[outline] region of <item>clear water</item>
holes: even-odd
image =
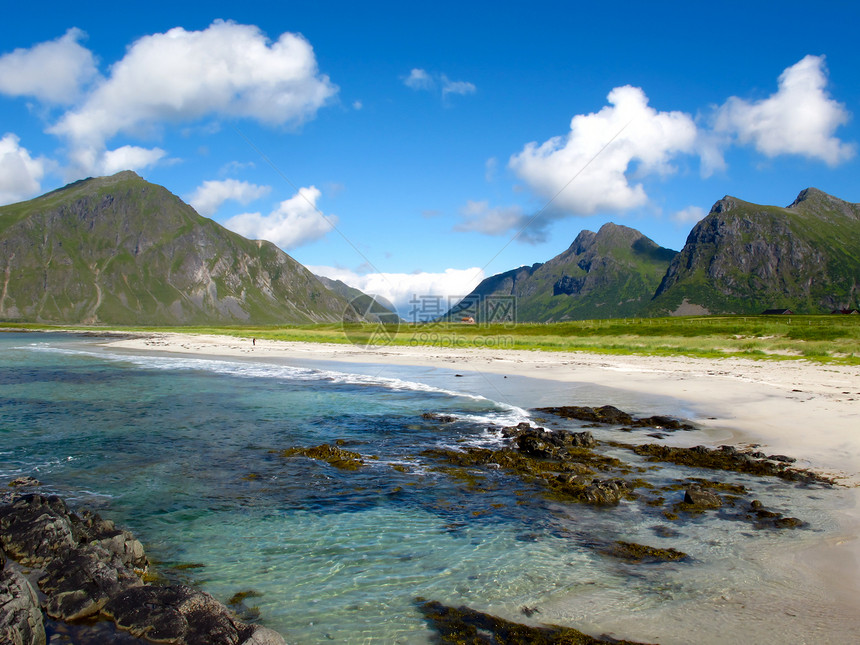
[[[598,633],[611,628],[618,616],[650,616],[659,609],[694,617],[698,604],[751,588],[769,588],[776,595],[798,592],[791,573],[770,570],[767,553],[819,538],[834,526],[824,510],[838,493],[740,477],[764,503],[812,523],[815,531],[754,531],[750,526],[712,514],[683,524],[663,522],[631,503],[609,510],[543,501],[535,489],[501,472],[489,478],[478,494],[464,482],[434,470],[420,453],[426,448],[494,444],[500,440],[489,424],[508,425],[529,418],[526,410],[476,394],[481,388],[464,378],[460,394],[449,387],[451,374],[403,369],[383,376],[370,366],[336,369],[247,361],[111,353],[89,339],[47,334],[0,334],[0,481],[31,474],[73,503],[95,508],[139,535],[159,569],[173,577],[186,580],[225,602],[238,592],[254,591],[246,603],[259,608],[261,622],[281,632],[290,643],[363,642],[427,643],[432,636],[415,605],[416,596],[470,606],[524,622],[521,606],[541,607],[540,620],[577,626]],[[618,539],[680,549],[693,556],[693,562],[632,566],[600,555],[592,545]],[[304,457],[283,458],[278,451],[295,446],[311,446],[338,441],[367,457],[367,468],[346,472]],[[558,404],[632,403],[572,400],[569,385],[564,391],[540,392]],[[667,468],[647,475],[657,484],[691,474]],[[447,425],[421,418],[424,411],[455,415],[459,421]],[[503,399],[514,400],[522,382],[511,382]],[[662,642],[685,642],[685,638],[656,630]],[[617,637],[642,638],[633,626]],[[651,412],[672,413],[656,404]],[[630,462],[630,452],[613,453]]]

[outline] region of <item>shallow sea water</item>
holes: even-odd
[[[719,601],[760,588],[777,597],[798,592],[793,574],[771,569],[767,554],[819,539],[835,526],[825,510],[839,492],[735,475],[726,478],[748,486],[765,505],[808,522],[814,529],[763,532],[719,513],[672,523],[629,502],[608,510],[544,500],[535,487],[503,472],[491,473],[476,492],[469,483],[439,471],[420,453],[428,448],[499,444],[497,428],[530,419],[530,413],[511,402],[541,400],[542,404],[613,404],[637,414],[670,413],[664,401],[585,388],[537,386],[524,398],[524,381],[471,374],[459,380],[446,370],[189,358],[185,356],[120,354],[100,347],[95,340],[54,334],[0,334],[0,481],[31,474],[69,502],[93,508],[135,532],[162,575],[196,585],[226,603],[236,593],[249,592],[240,611],[259,611],[259,621],[283,633],[289,643],[428,643],[433,636],[416,607],[415,597],[468,606],[527,623],[522,607],[538,607],[532,621],[566,624],[597,634],[608,631],[620,638],[658,638],[662,643],[707,641],[680,636],[677,626],[660,633],[660,616],[694,620],[703,607],[731,622],[733,607]],[[595,549],[616,539],[676,548],[691,555],[689,562],[636,565],[608,558]],[[337,441],[366,457],[367,467],[347,472],[305,457],[283,458],[278,451],[295,446],[308,447]],[[657,486],[680,477],[716,477],[668,466],[642,475]],[[593,429],[597,439],[652,441],[613,430]],[[458,421],[445,424],[421,418],[425,411],[453,415]],[[610,449],[607,453],[636,464],[632,452]],[[754,642],[782,642],[765,629]],[[640,633],[629,619],[638,615],[649,628]]]

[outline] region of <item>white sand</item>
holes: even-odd
[[[257,359],[310,360],[449,368],[464,373],[504,374],[569,383],[587,383],[683,401],[699,425],[734,430],[733,443],[759,443],[768,454],[779,453],[797,457],[802,465],[840,477],[843,484],[852,487],[849,507],[832,509],[842,527],[839,533],[808,547],[775,555],[773,566],[794,568],[809,575],[808,600],[828,622],[843,619],[847,628],[860,628],[860,400],[860,366],[830,366],[802,361],[756,361],[742,358],[698,359],[681,357],[613,356],[595,354],[439,347],[386,347],[366,349],[350,345],[282,342],[233,338],[224,336],[157,333],[109,342],[113,348]],[[677,410],[665,409],[661,413],[677,417]],[[742,599],[752,611],[754,598]],[[778,603],[780,598],[768,598],[764,603]],[[508,401],[526,407],[529,402]],[[557,404],[578,404],[572,400]]]

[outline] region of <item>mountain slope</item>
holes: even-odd
[[[162,187],[145,181],[133,172],[125,171],[112,176],[79,181],[32,200],[0,208],[0,320],[77,323],[144,324],[149,325],[302,323],[341,320],[343,316],[358,318],[345,299],[324,287],[307,269],[269,242],[248,240],[197,214],[191,207]]]
[[[648,312],[657,315],[675,312],[682,305],[697,305],[711,313],[758,313],[769,308],[784,307],[800,312],[816,313],[856,305],[860,296],[860,204],[846,203],[813,187],[801,192],[796,200],[786,208],[753,204],[728,196],[717,202],[708,215],[693,228],[683,249],[671,264],[654,297]]]
[[[472,303],[493,296],[516,296],[517,320],[521,322],[544,322],[577,319],[626,317],[637,315],[650,300],[676,252],[659,246],[634,228],[607,223],[598,232],[582,231],[566,251],[545,263],[516,269],[486,278],[462,303],[451,310],[449,317],[475,315],[480,323],[481,313]]]

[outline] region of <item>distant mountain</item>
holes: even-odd
[[[728,196],[718,201],[707,216],[692,229],[682,250],[672,262],[647,312],[656,315],[671,313],[756,313],[775,308],[789,308],[796,312],[817,313],[856,306],[860,298],[860,204],[848,203],[814,188],[808,188],[800,193],[794,202],[786,208],[753,204]]]
[[[454,319],[472,315],[481,323],[481,302],[492,296],[516,296],[516,319],[521,322],[541,322],[599,318],[614,318],[638,315],[651,299],[676,252],[658,245],[638,231],[629,227],[608,223],[597,232],[582,231],[566,251],[545,263],[522,267],[486,278],[461,304],[452,308],[448,315]]]
[[[372,296],[354,287],[348,285],[342,281],[316,275],[317,279],[329,289],[345,298],[357,312],[364,316],[369,322],[381,322],[387,324],[398,323],[402,320],[392,304],[383,302],[379,296]]]
[[[248,240],[201,216],[165,188],[147,182],[129,170],[116,175],[79,181],[30,201],[0,207],[0,320],[63,323],[96,323],[153,325],[306,323],[360,318],[343,297],[329,290],[303,266],[269,242]]]

